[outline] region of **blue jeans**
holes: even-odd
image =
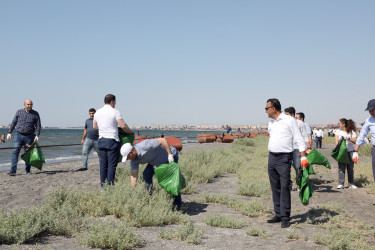
[[[85,138],[85,139],[82,150],[82,160],[83,168],[87,168],[87,163],[89,154],[92,148],[97,152],[97,153],[99,157],[99,153],[98,142],[97,140],[93,140],[88,138]]]
[[[106,180],[107,180],[108,185],[113,185],[115,177],[118,160],[120,151],[120,143],[113,139],[101,138],[98,141],[99,154],[100,160],[100,178],[102,187],[104,185]]]
[[[17,133],[14,138],[14,142],[13,147],[17,149],[13,149],[12,154],[12,160],[11,171],[12,173],[16,173],[17,169],[18,158],[21,148],[22,147],[26,145],[30,145],[33,143],[35,136],[34,134],[26,135],[24,135]],[[31,165],[25,163],[25,165],[26,173],[30,172]]]
[[[148,189],[151,195],[152,193],[153,181],[154,169],[152,165],[148,163],[143,172],[143,178],[146,184],[147,191]],[[181,207],[182,203],[182,200],[180,192],[177,196],[174,196],[174,202],[173,202],[177,207]],[[178,151],[177,153],[173,155],[174,159],[174,162],[178,163]]]

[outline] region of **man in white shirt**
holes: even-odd
[[[296,174],[296,179],[298,179],[302,177],[302,171],[300,161],[300,153],[298,148],[298,144],[294,139],[293,144],[293,158],[292,165],[295,170]],[[300,131],[307,146],[310,151],[311,149],[311,145],[307,134],[305,125],[303,121],[296,119],[299,131]],[[293,107],[289,107],[284,109],[284,113],[291,116],[295,119],[295,108]],[[299,190],[298,186],[295,190],[299,191]]]
[[[116,97],[111,94],[107,94],[104,99],[105,105],[95,113],[93,121],[93,128],[99,130],[99,138],[98,143],[100,163],[100,175],[101,185],[103,186],[107,180],[108,185],[113,185],[115,177],[118,160],[121,147],[118,132],[118,126],[122,129],[127,133],[133,133],[128,126],[124,121],[119,111],[115,109],[116,101]]]
[[[274,207],[275,216],[271,219],[267,220],[268,223],[273,223],[282,222],[281,227],[285,228],[290,226],[291,198],[291,192],[292,182],[290,176],[291,164],[293,157],[293,141],[297,142],[298,147],[301,157],[301,165],[307,167],[308,163],[305,151],[307,148],[302,136],[298,128],[297,121],[292,117],[281,112],[281,105],[278,99],[268,99],[265,110],[271,120],[268,125],[268,131],[270,135],[268,147],[269,152],[268,171],[272,192],[272,196]]]
[[[316,141],[316,148],[321,148],[322,144],[322,140],[324,136],[324,134],[323,130],[319,127],[318,126],[316,130],[314,130]]]
[[[306,131],[307,134],[310,142],[310,146],[311,148],[313,144],[312,143],[313,141],[312,136],[313,132],[310,126],[306,121],[305,123],[305,114],[302,112],[298,112],[296,115],[296,119],[303,121],[305,125]]]

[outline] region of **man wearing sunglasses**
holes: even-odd
[[[276,223],[281,222],[281,227],[286,228],[290,226],[291,198],[291,191],[292,183],[290,175],[291,169],[291,165],[293,158],[293,140],[297,144],[301,157],[301,165],[306,168],[308,164],[305,151],[307,148],[304,140],[298,127],[297,122],[293,117],[287,115],[281,111],[281,105],[278,99],[273,98],[268,100],[265,109],[268,116],[271,120],[268,125],[268,131],[270,135],[268,147],[269,152],[268,171],[271,187],[275,216],[267,221],[269,223]]]

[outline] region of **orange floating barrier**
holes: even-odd
[[[232,143],[234,141],[234,137],[232,135],[228,134],[224,135],[224,136],[222,140],[223,143]]]
[[[197,137],[197,141],[200,143],[211,143],[216,141],[216,135],[210,134],[202,134]]]
[[[167,137],[166,138],[166,139],[169,145],[175,147],[177,151],[181,151],[183,146],[181,141],[177,138],[175,137],[169,136]]]

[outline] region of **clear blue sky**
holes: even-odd
[[[110,93],[117,95],[117,107],[129,125],[174,124],[266,124],[269,120],[264,110],[267,99],[275,97],[280,99],[283,108],[294,106],[296,110],[305,112],[307,121],[312,124],[337,122],[339,118],[346,117],[362,123],[369,115],[365,110],[368,100],[375,98],[375,14],[375,0],[347,1],[343,0],[321,1],[249,1],[194,0],[184,1],[78,1],[20,1],[2,0],[0,4],[0,57],[1,107],[0,124],[6,125],[10,123],[17,109],[23,108],[23,102],[27,97],[33,100],[35,109],[40,113],[43,126],[82,126],[88,117],[88,108],[102,108],[105,94]]]

